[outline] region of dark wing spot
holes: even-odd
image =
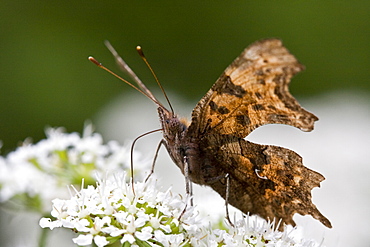
[[[284,176],[286,176],[288,180],[293,180],[294,178],[295,177],[291,174],[287,174]]]
[[[276,110],[276,107],[272,105],[268,105],[268,109],[269,108],[273,110]]]
[[[255,92],[255,96],[259,99],[262,99],[263,97],[259,92]]]
[[[241,98],[246,94],[246,92],[241,86],[237,85],[234,84],[229,76],[224,75],[222,76],[221,76],[218,82],[219,83],[214,84],[213,90],[220,94],[226,93],[227,94],[235,96]],[[224,82],[222,83],[219,82]]]
[[[284,184],[284,186],[289,187],[293,184],[294,184],[294,176],[288,172],[289,170],[287,169],[285,170],[276,170],[275,173],[278,178],[279,176],[279,182]]]
[[[256,105],[252,105],[252,109],[256,111],[266,110],[265,109],[265,107],[261,104],[254,104]]]
[[[220,106],[220,108],[214,101],[210,101],[209,105],[211,109],[211,111],[220,113],[221,114],[226,114],[230,112],[228,108],[224,106]]]
[[[278,74],[273,78],[273,82],[275,82],[277,84],[283,84],[285,80],[285,76],[282,74]]]
[[[230,112],[229,109],[224,106],[220,106],[218,109],[218,112],[221,114],[226,114]]]
[[[236,122],[241,125],[243,126],[247,126],[250,125],[251,122],[249,116],[247,115],[237,115],[236,118]]]
[[[261,182],[259,187],[260,193],[264,195],[265,194],[267,189],[274,191],[275,191],[275,186],[276,184],[272,181],[268,179],[266,180],[262,180],[261,178]]]
[[[210,101],[209,105],[212,111],[217,111],[218,107],[216,103],[214,101]]]
[[[257,82],[262,85],[265,85],[266,84],[264,79],[258,79]]]

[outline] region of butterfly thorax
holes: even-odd
[[[185,175],[185,161],[188,165],[188,176],[191,181],[198,184],[205,185],[211,183],[224,175],[220,169],[213,165],[213,163],[206,155],[202,153],[202,142],[200,139],[193,136],[188,133],[188,124],[184,121],[178,118],[176,115],[164,108],[159,107],[158,110],[160,121],[162,128],[164,140],[164,144],[170,156],[176,165],[180,168],[181,172]]]

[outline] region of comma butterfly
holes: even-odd
[[[277,219],[286,224],[295,225],[292,217],[296,213],[303,215],[309,214],[331,229],[331,222],[321,214],[311,200],[311,189],[319,186],[324,177],[319,173],[309,169],[302,164],[302,158],[296,153],[288,149],[276,146],[256,144],[243,139],[259,126],[267,124],[285,124],[293,126],[305,131],[312,131],[314,123],[318,118],[311,113],[303,109],[292,95],[288,92],[288,85],[292,76],[304,69],[292,54],[283,46],[281,41],[276,39],[268,39],[256,42],[246,48],[222,74],[193,110],[190,124],[181,120],[171,111],[165,108],[152,94],[123,61],[108,43],[108,47],[121,65],[135,80],[141,89],[134,87],[157,104],[163,138],[161,144],[165,146],[171,158],[185,176],[192,182],[202,185],[210,186],[232,205],[244,212],[258,215],[265,219]],[[107,70],[91,56],[90,61]],[[147,61],[139,48],[139,50],[144,60]]]

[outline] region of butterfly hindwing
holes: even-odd
[[[219,158],[220,164],[224,164],[224,169],[230,176],[229,203],[246,213],[256,214],[266,219],[281,219],[283,223],[288,224],[295,225],[292,217],[296,213],[303,215],[309,214],[320,221],[328,227],[332,227],[330,223],[318,210],[311,200],[311,191],[314,187],[318,187],[324,179],[322,175],[305,167],[302,163],[302,159],[299,155],[292,151],[281,147],[257,144],[238,138],[228,138],[229,142],[224,143],[216,152],[213,156]],[[226,190],[226,184],[223,180],[216,183],[210,183],[210,186],[225,198]]]

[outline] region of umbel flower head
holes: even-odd
[[[78,133],[65,133],[61,127],[56,129],[50,128],[46,130],[46,134],[47,138],[35,144],[26,143],[12,152],[6,157],[0,157],[0,203],[11,201],[29,211],[36,211],[42,214],[46,212],[50,211],[50,201],[55,198],[69,198],[69,193],[67,187],[71,185],[79,187],[83,178],[85,185],[96,184],[96,176],[104,176],[107,170],[121,172],[130,168],[130,161],[129,148],[120,145],[116,142],[112,141],[107,144],[103,144],[103,140],[100,134],[93,133],[91,125],[85,127],[84,133],[81,137]],[[139,153],[135,153],[135,176],[139,179],[144,176],[144,171],[148,170],[148,162],[142,161]]]
[[[234,223],[235,226],[214,224],[207,218],[201,218],[196,209],[187,202],[188,197],[183,197],[168,190],[164,192],[158,188],[154,177],[145,182],[137,182],[134,186],[134,193],[126,173],[130,174],[129,166],[130,162],[129,149],[114,142],[103,144],[101,136],[92,132],[88,126],[83,135],[65,133],[62,129],[47,129],[47,138],[35,144],[26,144],[11,153],[6,157],[0,157],[0,202],[15,201],[27,210],[36,210],[44,215],[50,213],[50,202],[52,202],[51,218],[42,218],[39,223],[44,228],[60,228],[71,229],[78,234],[73,240],[78,246],[85,246],[93,243],[98,246],[209,246],[213,247],[226,246],[234,247],[241,246],[294,246],[311,247],[322,246],[312,241],[302,240],[294,228],[281,232],[274,230],[273,224],[248,216]],[[135,181],[143,181],[145,172],[149,170],[148,163],[141,160],[139,155],[135,153]],[[71,185],[76,193],[71,197],[67,185]],[[80,190],[81,180],[85,185]],[[44,238],[39,238],[42,243]]]
[[[57,199],[53,200],[53,208],[51,215],[57,219],[54,221],[45,217],[40,220],[41,227],[48,227],[52,229],[56,227],[60,227],[71,228],[80,235],[72,240],[79,245],[90,245],[93,241],[98,246],[105,246],[118,241],[125,246],[190,246],[189,239],[201,233],[202,226],[193,207],[190,207],[184,211],[186,204],[179,195],[172,193],[170,189],[165,192],[160,192],[156,187],[154,179],[150,179],[147,183],[135,183],[133,192],[132,183],[126,183],[126,175],[114,180],[107,180],[98,183],[96,187],[90,186],[80,191],[69,200],[63,200]]]
[[[207,219],[200,217],[195,207],[189,205],[180,195],[172,193],[170,189],[164,192],[157,189],[155,180],[151,179],[147,182],[139,182],[134,185],[134,193],[130,183],[126,183],[126,176],[99,182],[96,187],[90,185],[78,192],[69,200],[63,200],[57,199],[53,200],[53,209],[51,213],[55,219],[45,218],[40,219],[40,226],[51,228],[61,227],[73,229],[79,235],[72,241],[81,246],[89,245],[93,243],[99,247],[108,245],[119,246],[212,246],[228,246],[232,247],[245,246],[257,247],[287,246],[314,247],[319,245],[314,242],[297,239],[293,229],[280,232],[274,229],[274,224],[265,222],[259,223],[252,217],[247,216],[236,222],[235,226],[224,225],[224,229],[213,229]]]

